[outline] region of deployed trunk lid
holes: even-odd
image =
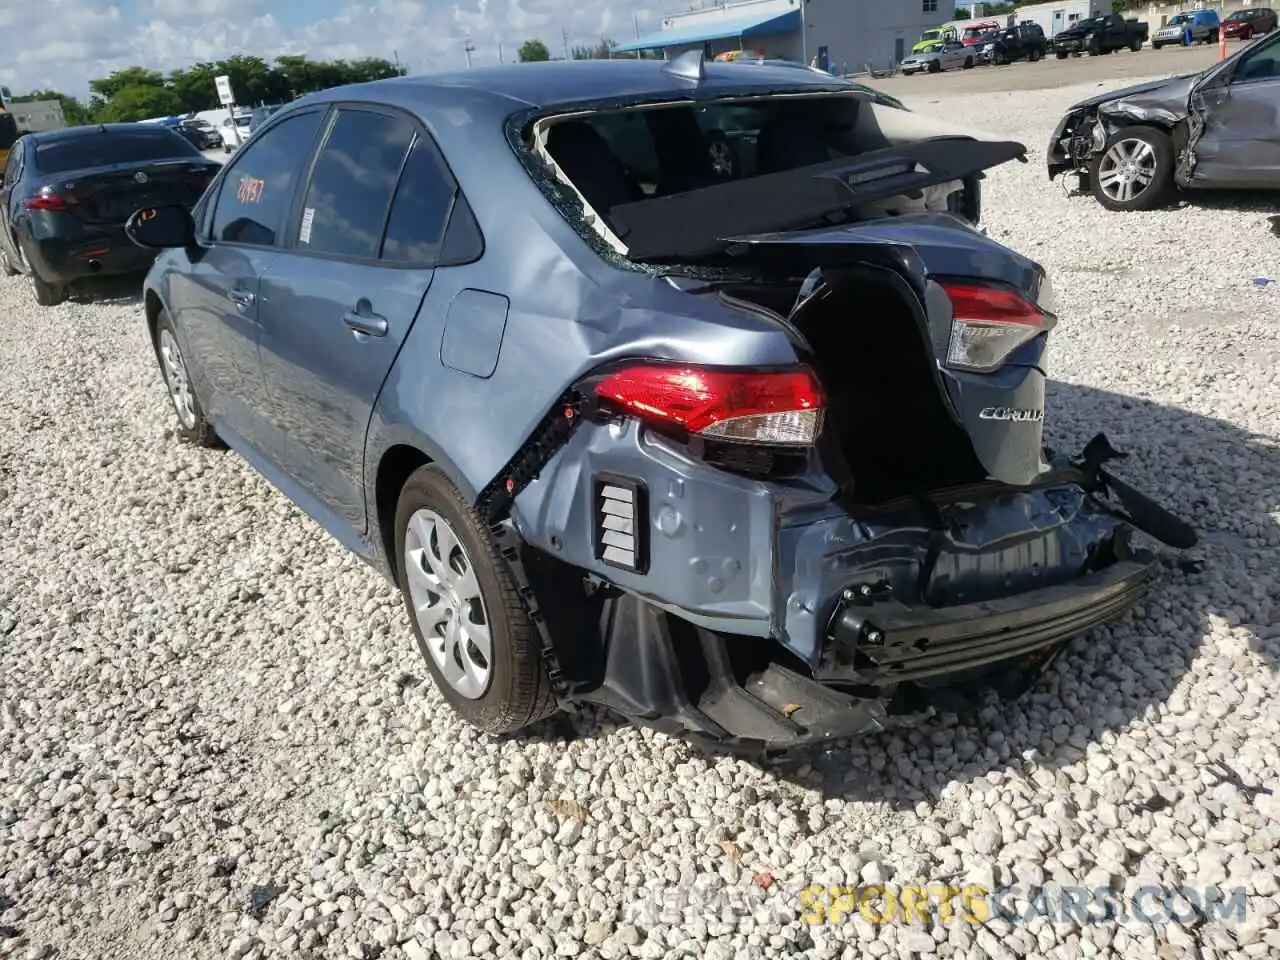
[[[730,235],[810,225],[825,215],[849,212],[895,197],[908,197],[932,187],[959,181],[1011,160],[1026,158],[1026,145],[1012,141],[986,141],[958,135],[935,137],[782,172],[731,181],[688,192],[641,200],[612,207],[611,220],[630,257],[639,260],[693,259],[723,250]]]
[[[850,340],[839,340],[833,327],[845,326],[852,336],[860,325],[912,325],[919,338],[887,347],[883,337],[870,346],[885,350],[883,362],[891,362],[912,347],[927,359],[922,366],[886,380],[871,411],[858,410],[863,433],[882,433],[882,447],[912,452],[911,444],[932,446],[926,455],[956,476],[964,476],[967,458],[993,480],[1016,485],[1032,484],[1042,471],[1045,335],[1053,324],[1051,292],[1043,268],[947,214],[890,218],[846,227],[729,238],[742,260],[768,271],[811,273],[788,320],[816,349],[841,350],[850,345],[850,357],[822,356],[827,390],[838,395],[843,378],[884,376],[867,368]],[[955,308],[943,285],[975,280],[1017,293],[1046,313],[1046,328],[992,372],[964,372],[947,367]],[[898,297],[908,304],[910,316],[892,316],[871,291],[882,282],[897,286]],[[944,416],[960,431],[944,429]],[[874,365],[874,349],[864,361]]]

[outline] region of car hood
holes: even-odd
[[[1106,104],[1110,105],[1122,101],[1136,103],[1148,108],[1156,107],[1185,113],[1191,89],[1202,76],[1203,72],[1188,74],[1139,84],[1103,94],[1079,102],[1072,106],[1071,111],[1097,107]]]

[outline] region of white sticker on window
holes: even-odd
[[[315,208],[305,208],[301,223],[299,238],[299,242],[305,244],[309,244],[315,213]]]

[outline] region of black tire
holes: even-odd
[[[1056,59],[1061,60],[1065,60],[1068,56],[1067,52],[1063,51],[1055,51],[1055,55]]]
[[[1131,126],[1117,131],[1107,141],[1103,149],[1092,157],[1089,166],[1090,188],[1096,200],[1106,209],[1119,212],[1150,210],[1167,203],[1177,188],[1174,180],[1175,156],[1172,142],[1166,133],[1151,127]],[[1146,188],[1127,200],[1118,199],[1108,195],[1101,181],[1100,171],[1112,147],[1124,141],[1140,141],[1149,145],[1154,153],[1154,176]]]
[[[156,322],[154,347],[163,382],[172,405],[177,423],[175,433],[181,442],[204,448],[220,448],[224,445],[206,418],[192,383],[179,347],[178,362],[186,379],[191,405],[189,418],[179,408],[179,401],[175,393],[175,383],[163,352],[166,336],[171,337],[176,347],[178,340],[176,328],[166,312],[161,311]]]
[[[963,68],[966,70],[971,69],[975,66],[973,57],[969,57],[964,61]]]
[[[931,74],[935,74],[942,71],[941,63],[937,59],[929,62],[929,65],[926,71]]]
[[[415,470],[401,490],[395,518],[395,540],[397,579],[418,646],[439,691],[458,715],[473,726],[494,735],[513,733],[555,713],[558,708],[542,658],[539,636],[519,598],[516,584],[488,529],[445,474],[432,464]],[[417,511],[428,508],[446,521],[471,563],[485,611],[491,646],[488,682],[480,697],[470,698],[462,695],[445,679],[429,649],[411,601],[405,547],[410,520]]]
[[[1136,39],[1131,42],[1130,46],[1130,50],[1135,53],[1141,51],[1143,45],[1141,40]]]
[[[1162,42],[1152,41],[1151,48],[1158,51],[1162,48],[1163,44]]]
[[[1246,42],[1252,38],[1252,28],[1245,28],[1239,33],[1238,39],[1243,42]]]
[[[34,298],[38,305],[48,307],[59,305],[68,299],[68,290],[65,284],[47,282],[41,278],[32,270],[27,276],[28,282]]]
[[[1090,57],[1099,55],[1100,49],[1098,41],[1094,38],[1090,38],[1086,43],[1086,51]]]

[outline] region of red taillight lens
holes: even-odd
[[[27,209],[59,212],[64,211],[75,202],[74,198],[67,195],[56,193],[48,188],[44,188],[37,194],[24,200],[24,205]]]
[[[639,364],[611,372],[598,383],[595,391],[601,399],[650,423],[678,426],[692,434],[725,441],[777,445],[803,445],[815,442],[821,427],[823,396],[814,376],[807,370],[765,372],[723,371],[676,365]]]
[[[942,287],[953,304],[953,320],[946,362],[949,367],[980,372],[988,372],[999,368],[1014,351],[1050,328],[1052,324],[1052,317],[1017,291],[1009,288],[964,282],[942,282]]]

